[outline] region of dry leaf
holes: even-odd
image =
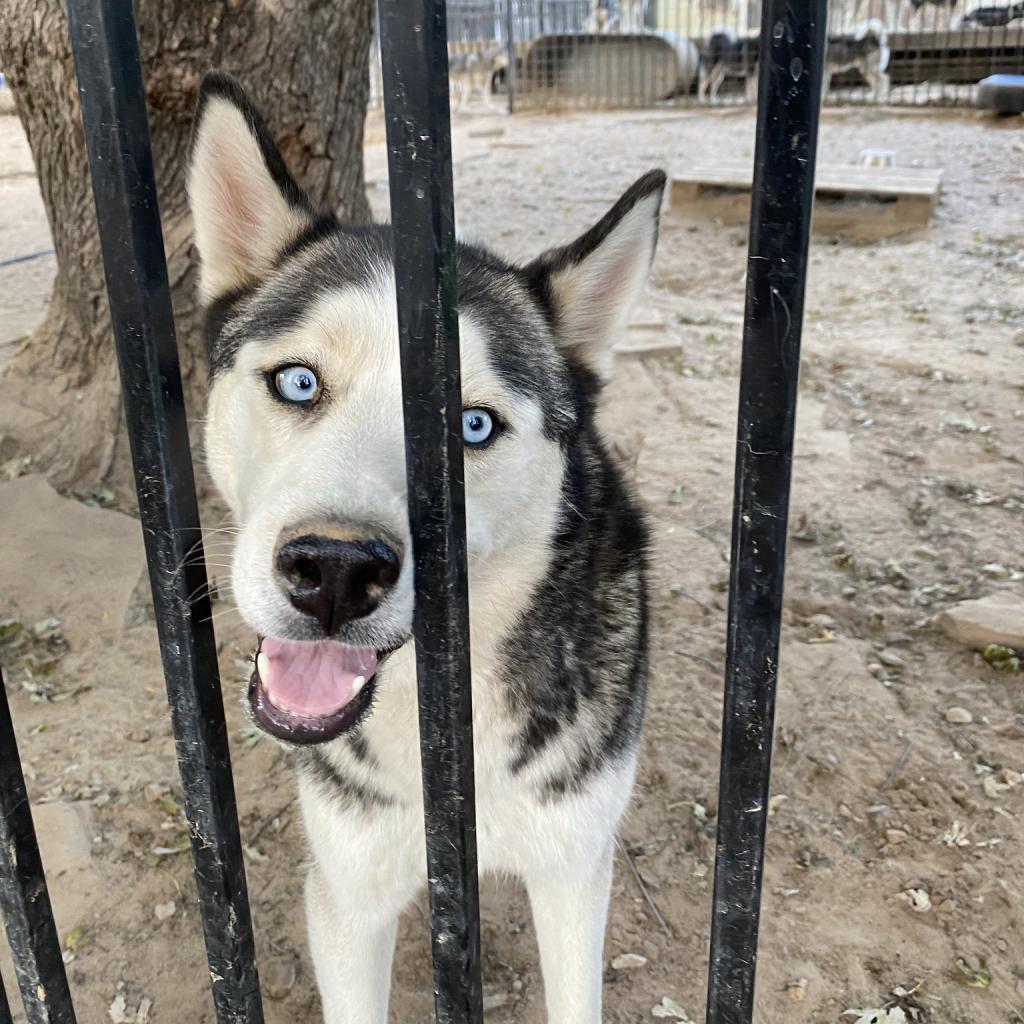
[[[972,969],[963,958],[958,958],[956,964],[962,975],[964,983],[971,987],[982,988],[988,988],[991,983],[992,977],[990,972],[986,968]]]
[[[134,1016],[129,1016],[126,1011],[127,1007],[125,997],[123,993],[119,993],[115,998],[108,1009],[108,1015],[113,1024],[134,1024]]]
[[[659,1004],[652,1008],[651,1013],[654,1017],[680,1021],[684,1024],[695,1024],[688,1016],[686,1012],[681,1006],[668,996],[664,996]]]
[[[853,1024],[907,1024],[907,1015],[900,1007],[893,1007],[888,1009],[883,1008],[875,1009],[848,1009],[843,1012],[842,1016],[854,1016],[858,1019]]]

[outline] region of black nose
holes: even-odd
[[[314,534],[306,534],[280,543],[276,555],[276,569],[294,607],[316,619],[327,636],[331,636],[343,625],[371,614],[385,598],[398,580],[401,569],[401,555],[389,544],[379,539],[349,540]]]

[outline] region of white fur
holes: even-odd
[[[612,343],[621,335],[640,297],[653,257],[657,235],[658,211],[663,196],[660,189],[638,201],[622,218],[597,248],[584,259],[552,274],[550,284],[555,306],[559,312],[560,335],[564,344],[577,352],[604,381],[610,377],[613,363]]]
[[[307,226],[309,218],[289,204],[267,171],[263,156],[243,113],[229,100],[216,95],[209,99],[195,138],[186,187],[193,213],[195,238],[200,257],[200,296],[206,302],[258,279],[270,269],[273,260]]]

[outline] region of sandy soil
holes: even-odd
[[[758,1020],[799,1024],[838,1022],[847,1007],[881,1007],[901,985],[934,1024],[1023,1023],[1024,788],[985,788],[1004,768],[1024,770],[1024,675],[994,671],[977,654],[946,639],[932,617],[958,599],[1002,591],[1023,599],[1024,478],[1019,454],[1024,412],[1024,140],[1019,127],[958,115],[855,110],[829,113],[822,130],[822,160],[848,164],[864,146],[895,149],[901,163],[945,168],[944,197],[928,230],[870,246],[817,239],[810,272],[787,596],[758,994]],[[135,520],[59,497],[37,476],[0,483],[0,611],[27,625],[56,616],[63,639],[24,640],[1,651],[73,985],[81,1021],[102,1022],[120,995],[129,1021],[145,999],[152,1024],[213,1021],[197,913],[179,809],[180,795],[152,623],[146,617],[141,546]],[[671,931],[662,933],[620,859],[606,952],[641,954],[645,966],[607,972],[608,1024],[644,1021],[664,995],[702,1017],[713,857],[735,398],[743,294],[744,230],[668,214],[646,304],[633,340],[679,340],[674,354],[621,358],[609,395],[606,425],[650,509],[656,543],[652,687],[636,799],[622,837]],[[514,255],[527,256],[584,228],[638,175],[655,164],[678,168],[687,158],[751,154],[753,118],[743,111],[506,118],[494,113],[460,119],[456,137],[458,202],[462,227]],[[248,731],[236,699],[250,640],[224,602],[217,609],[249,880],[270,1024],[317,1021],[317,996],[306,952],[300,895],[303,843],[284,752]],[[516,885],[486,882],[483,895],[485,986],[495,1024],[543,1022],[543,996],[526,900]],[[396,964],[392,1021],[428,1022],[431,1005],[426,916],[419,906],[404,919]],[[4,256],[48,245],[40,206],[25,177],[0,179]],[[5,335],[27,331],[46,299],[46,262],[1,268]],[[373,121],[366,154],[374,206],[386,206],[382,132]],[[0,152],[13,154],[19,133],[13,118],[0,119]],[[224,578],[227,548],[211,537],[212,573]],[[914,911],[903,892],[923,889],[931,909]],[[967,725],[946,720],[951,705],[971,711]],[[986,988],[966,983],[981,967],[992,977]]]

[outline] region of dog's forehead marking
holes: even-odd
[[[356,364],[368,359],[376,367],[397,369],[399,360],[395,284],[389,234],[384,227],[360,232],[343,231],[315,241],[290,256],[263,287],[234,301],[222,321],[210,356],[214,376],[231,366],[246,348],[245,365],[260,366],[268,354],[251,351],[268,345],[285,359],[305,351],[333,359],[337,352],[354,361],[349,372],[361,372]],[[544,430],[552,439],[564,437],[578,419],[565,361],[556,346],[545,314],[525,287],[518,272],[482,249],[460,244],[458,259],[461,357],[464,391],[481,389],[492,393],[497,385],[537,400],[544,412]]]
[[[243,365],[256,369],[276,360],[307,360],[348,380],[369,374],[381,384],[400,373],[400,345],[397,321],[397,304],[393,270],[382,267],[374,277],[323,293],[306,311],[300,323],[260,344],[244,346]],[[514,389],[495,367],[489,352],[490,333],[476,310],[469,308],[459,317],[461,379],[464,395],[469,402],[500,401],[504,394]]]

